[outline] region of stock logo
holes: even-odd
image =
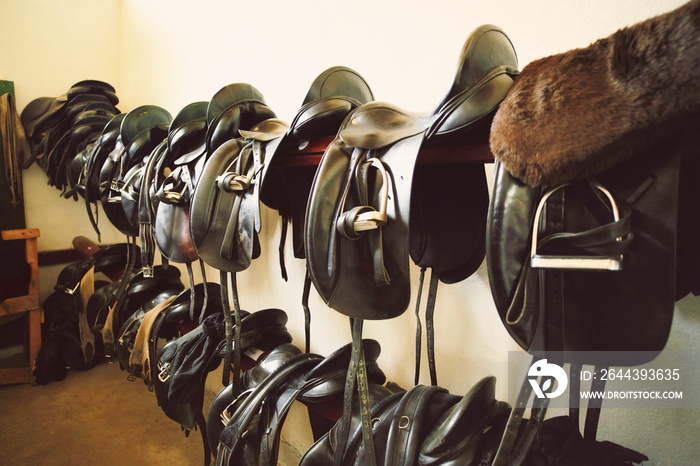
[[[535,393],[538,398],[555,398],[559,396],[566,390],[568,383],[567,375],[563,368],[555,364],[548,363],[546,359],[542,359],[532,364],[528,371],[528,379]],[[553,388],[552,383],[556,379],[556,390],[549,392]],[[538,381],[539,377],[543,377],[541,387]]]

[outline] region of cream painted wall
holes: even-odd
[[[378,98],[415,112],[430,112],[450,86],[464,40],[475,27],[488,22],[502,27],[513,40],[522,66],[534,59],[585,45],[622,27],[680,6],[684,0],[554,0],[466,2],[448,1],[367,1],[346,2],[314,0],[249,2],[203,0],[196,2],[153,0],[68,1],[57,4],[36,0],[3,0],[4,18],[13,18],[12,26],[0,29],[0,77],[15,80],[19,108],[35,97],[62,93],[75,81],[90,78],[103,79],[115,84],[123,112],[142,104],[160,105],[175,115],[186,103],[209,99],[218,89],[232,82],[248,82],[260,89],[280,118],[291,121],[314,77],[330,66],[346,65],[362,73]],[[499,380],[498,397],[506,399],[506,352],[518,349],[505,332],[493,306],[484,263],[476,274],[458,285],[440,286],[436,315],[438,382],[454,393],[465,393],[480,378],[494,374]],[[645,452],[652,460],[647,464],[693,464],[700,455],[700,445],[686,438],[700,427],[697,410],[607,410],[602,413],[600,437]],[[280,278],[276,252],[280,231],[277,213],[264,209],[261,257],[239,277],[240,304],[250,312],[272,306],[285,309],[290,317],[289,328],[299,346],[303,344],[303,318],[300,304],[304,264],[286,251],[290,279],[285,283]],[[35,167],[25,173],[28,224],[42,229],[41,249],[68,248],[73,235],[94,236],[83,211],[44,185],[43,173]],[[404,316],[385,322],[367,322],[364,334],[381,342],[383,351],[379,361],[390,379],[408,388],[413,383],[414,300]],[[350,340],[347,321],[329,308],[312,292],[312,350],[325,355]],[[669,349],[699,350],[700,298],[687,298],[678,304]],[[291,451],[303,452],[310,442],[308,429],[299,411],[289,419],[284,434]],[[211,390],[221,387],[215,375],[208,379]],[[412,272],[414,291],[418,275],[415,267]],[[217,273],[210,269],[208,275],[216,281]]]
[[[55,97],[65,93],[73,83],[86,79],[100,79],[116,85],[120,77],[120,2],[116,0],[104,0],[97,2],[86,0],[64,0],[59,2],[38,0],[25,1],[3,0],[0,4],[3,19],[0,34],[0,79],[14,80],[17,105],[20,111],[34,98],[46,96]],[[60,197],[60,191],[47,185],[47,176],[35,163],[24,174],[25,212],[27,228],[40,228],[39,251],[71,248],[73,237],[83,235],[98,241],[86,213],[84,202],[75,202]],[[40,268],[40,286],[43,300],[51,291],[62,265]],[[104,243],[124,241],[122,235],[101,215],[100,227]]]

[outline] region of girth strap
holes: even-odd
[[[588,403],[584,428],[584,437],[586,440],[595,441],[596,437],[600,413],[603,401],[603,397],[590,397]],[[595,377],[591,384],[591,392],[603,392],[606,384],[606,379],[601,377]],[[605,368],[602,366],[595,366],[595,374],[601,374]]]
[[[414,386],[419,384],[421,361],[422,345],[422,326],[420,318],[420,304],[422,296],[422,292],[426,267],[421,267],[417,297],[415,309],[416,325],[415,354]]]
[[[529,419],[524,429],[520,429],[524,412],[533,390],[530,378],[526,375],[523,380],[515,406],[512,410],[504,431],[501,442],[494,458],[493,466],[519,466],[523,464],[544,420],[550,400],[547,396],[543,399],[535,398]],[[537,361],[538,357],[534,356],[532,360],[533,364]],[[541,383],[538,378],[537,383]]]
[[[195,415],[195,422],[199,428],[203,443],[204,453],[204,466],[209,466],[211,462],[211,452],[210,447],[208,441],[206,425],[206,421],[203,414],[202,410],[197,410],[197,413]]]
[[[155,168],[159,161],[164,157],[167,152],[167,145],[165,141],[156,147],[148,159],[146,165],[142,179],[142,184],[140,189],[141,195],[139,202],[139,212],[138,216],[140,237],[141,241],[141,261],[144,277],[153,277],[153,272],[154,258],[156,247],[153,226],[153,222],[156,215],[151,200],[150,191],[155,175]]]
[[[429,287],[428,298],[426,306],[426,329],[427,351],[431,385],[438,386],[437,380],[435,350],[434,325],[434,313],[437,295],[437,290],[439,282],[439,277],[432,269]],[[424,279],[425,267],[423,267],[420,274],[419,287],[415,312],[417,321],[416,338],[416,355],[415,378],[415,385],[419,384],[421,360],[421,326],[419,313]]]
[[[241,312],[239,304],[235,273],[228,273],[220,270],[220,279],[222,306],[224,317],[226,342],[222,383],[224,386],[228,386],[230,373],[233,368],[232,390],[234,396],[238,396],[241,391],[240,370],[241,372],[241,337],[240,333],[241,325]],[[230,280],[234,314],[232,317],[228,296],[228,279],[227,275],[230,275]]]
[[[284,253],[289,220],[285,215],[281,215],[282,221],[280,241],[279,243],[278,250],[279,261],[282,279],[286,282],[288,280],[288,276],[285,263]]]
[[[233,326],[228,295],[228,273],[224,271],[220,271],[220,286],[222,309],[225,325],[225,345],[224,364],[222,376],[222,385],[225,387],[229,385],[231,365],[231,361],[233,340]],[[239,395],[239,390],[234,390],[234,396]],[[234,377],[234,383],[236,378]]]
[[[116,302],[110,309],[103,331],[103,340],[106,356],[111,356],[114,350],[114,330],[113,325],[114,313],[120,310],[126,297],[126,289],[131,278],[131,275],[135,266],[136,259],[136,255],[134,250],[135,246],[135,238],[133,245],[131,242],[131,237],[127,236],[127,258],[124,271],[120,281],[120,285],[114,295],[116,298]]]
[[[203,324],[202,323],[206,314],[207,307],[209,299],[207,283],[205,266],[204,262],[200,257],[199,262],[202,276],[202,280],[204,292],[204,298],[199,318],[199,324]]]
[[[192,267],[192,262],[186,262],[186,266],[190,287],[190,294],[189,313],[190,321],[194,322],[195,294],[195,288],[194,277]]]
[[[305,352],[310,354],[310,342],[311,320],[311,315],[308,303],[309,299],[311,284],[312,280],[309,272],[307,267],[305,275],[302,298],[302,306],[304,311],[305,325]]]
[[[369,392],[362,337],[363,319],[351,319],[352,335],[352,349],[351,358],[345,384],[343,414],[339,421],[341,423],[336,442],[336,448],[334,456],[334,466],[342,466],[344,461],[347,448],[352,411],[353,394],[356,386],[358,391],[363,439],[366,455],[367,466],[377,466],[376,457],[374,448],[373,431],[371,423],[371,407],[369,403]]]

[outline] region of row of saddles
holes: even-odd
[[[213,453],[218,464],[276,464],[282,426],[292,402],[299,401],[315,412],[318,404],[343,405],[351,349],[348,344],[326,358],[297,348],[286,328],[287,314],[279,308],[240,313],[238,350],[259,356],[250,369],[229,379],[229,369],[223,371],[222,389],[204,417],[202,413],[205,381],[209,373],[227,360],[225,308],[229,292],[217,283],[191,284],[186,291],[177,268],[167,262],[190,263],[208,251],[192,244],[188,205],[196,194],[197,180],[208,157],[225,144],[239,144],[240,134],[254,142],[285,136],[280,143],[303,148],[299,142],[332,138],[344,118],[373,95],[353,70],[337,67],[322,73],[313,86],[292,126],[277,121],[257,90],[246,84],[227,85],[209,101],[190,104],[173,119],[167,111],[155,106],[141,106],[124,115],[118,111],[116,94],[109,84],[94,80],[77,83],[62,97],[36,99],[21,114],[36,161],[65,196],[84,197],[89,217],[98,234],[96,203],[100,203],[110,222],[127,236],[141,238],[141,249],[130,243],[106,247],[90,258],[64,268],[54,292],[44,303],[47,323],[35,373],[40,384],[65,377],[66,368],[88,369],[107,356],[116,359],[132,380],[140,377],[153,390],[164,414],[187,430],[201,430],[206,464]],[[373,432],[373,448],[366,452],[358,401],[334,423],[310,414],[315,442],[301,460],[303,465],[366,464],[368,454],[385,464],[491,464],[500,445],[511,410],[508,404],[495,399],[495,378],[482,379],[463,397],[436,386],[416,386],[407,390],[388,382],[377,364],[380,349],[377,341],[363,340]],[[587,464],[630,464],[644,460],[645,456],[611,443],[582,438],[574,417],[549,419],[526,448],[527,464],[566,464],[587,459]],[[259,244],[244,244],[246,233],[233,218],[218,227],[221,238],[207,263],[220,270],[243,271],[259,251]],[[212,183],[218,190],[246,190],[263,168],[258,147],[250,143],[231,163]],[[254,191],[251,196],[235,197],[241,202],[265,200],[289,220],[300,207],[284,204],[299,192],[278,192],[279,196]],[[259,212],[248,237],[257,242]],[[157,246],[163,265],[152,265]],[[349,84],[353,98],[337,90]],[[226,205],[221,209],[233,212],[243,207]],[[335,86],[328,86],[334,75],[341,75]],[[224,251],[223,245],[240,247]],[[295,256],[300,248],[295,237]],[[122,279],[100,280],[121,275]]]
[[[282,309],[265,309],[250,313],[241,311],[240,342],[249,364],[217,393],[204,418],[203,409],[206,376],[222,364],[225,340],[220,287],[216,282],[194,286],[195,316],[190,313],[190,292],[181,281],[178,268],[171,266],[157,270],[156,278],[144,278],[142,270],[113,281],[122,272],[128,255],[139,253],[133,245],[119,244],[102,248],[89,258],[66,266],[60,274],[53,294],[43,302],[45,316],[43,343],[34,368],[38,383],[65,378],[66,367],[87,370],[110,355],[133,380],[140,379],[153,390],[164,414],[188,431],[200,429],[207,465],[213,454],[217,464],[276,464],[282,427],[291,404],[296,401],[308,406],[315,442],[300,460],[302,465],[329,465],[339,454],[343,464],[366,464],[366,453],[361,433],[359,406],[356,399],[346,423],[333,422],[317,413],[337,412],[343,402],[351,346],[347,344],[326,357],[298,349],[286,328],[287,314]],[[492,464],[512,408],[495,397],[495,377],[487,377],[475,384],[465,396],[453,394],[438,386],[418,385],[407,390],[387,380],[377,361],[381,351],[377,341],[365,339],[363,344],[371,410],[374,453],[379,464]],[[647,459],[644,455],[611,443],[585,439],[579,434],[578,423],[567,416],[545,420],[524,464],[634,464]],[[115,296],[124,280],[129,281],[122,296]]]

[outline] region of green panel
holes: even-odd
[[[4,160],[2,156],[3,147],[0,139],[0,230],[17,229],[21,229],[25,228],[25,224],[24,205],[23,201],[14,209],[11,201],[10,190],[5,175],[5,169]],[[11,81],[0,80],[0,95],[7,93],[14,95],[14,83]]]

